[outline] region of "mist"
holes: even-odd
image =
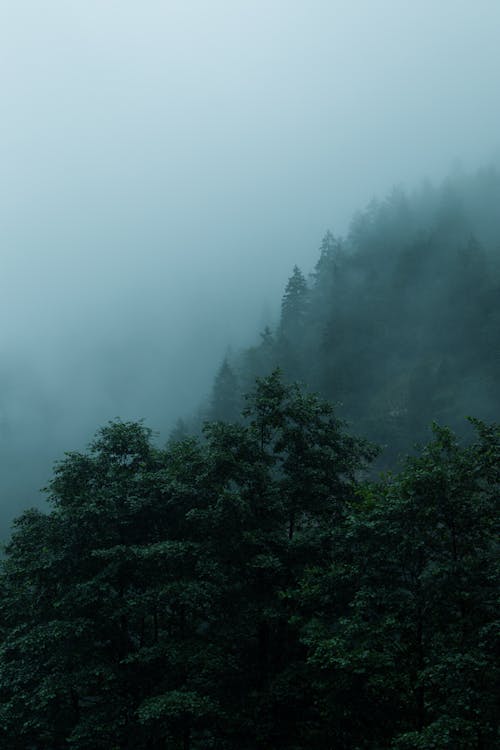
[[[301,1],[222,2],[91,0],[84,2],[20,0],[0,6],[0,86],[2,91],[0,205],[1,294],[0,435],[3,456],[0,521],[4,532],[10,519],[25,507],[40,502],[39,488],[49,480],[53,463],[64,451],[82,447],[107,419],[143,419],[165,439],[176,419],[196,410],[208,394],[218,365],[229,347],[249,346],[266,324],[276,322],[283,288],[294,264],[312,270],[324,230],[346,234],[353,215],[376,195],[384,195],[395,185],[418,186],[426,179],[441,180],[447,173],[498,161],[500,121],[499,5],[492,1],[434,3]]]

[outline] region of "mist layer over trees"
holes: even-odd
[[[18,0],[0,3],[0,455],[0,667],[0,749],[21,750],[496,750],[498,746],[498,502],[500,495],[500,61],[498,0],[359,0],[147,0]]]
[[[473,175],[455,174],[436,189],[427,183],[410,193],[397,188],[383,200],[375,201],[356,215],[345,238],[326,232],[315,268],[308,275],[295,266],[283,294],[279,324],[262,332],[259,344],[226,358],[215,381],[208,413],[213,418],[236,418],[239,409],[238,394],[250,387],[253,379],[278,364],[290,380],[300,380],[332,401],[356,432],[384,446],[383,465],[392,467],[397,456],[410,451],[415,443],[429,439],[431,421],[450,425],[461,433],[467,430],[464,417],[469,415],[488,420],[500,417],[500,212],[500,174],[495,168],[485,168]]]
[[[203,427],[199,417],[180,419],[164,449],[141,422],[113,421],[101,429],[87,451],[66,453],[48,486],[49,510],[26,510],[15,522],[0,574],[0,741],[13,750],[164,750],[309,749],[494,750],[499,742],[495,692],[498,681],[497,560],[500,437],[498,419],[500,360],[498,354],[500,270],[500,175],[493,167],[469,176],[457,174],[436,189],[427,184],[409,195],[399,189],[355,216],[346,239],[325,233],[314,270],[307,276],[295,265],[284,290],[278,324],[264,329],[257,345],[226,356],[216,375]],[[380,479],[380,467],[393,469]]]
[[[6,538],[11,517],[38,499],[54,462],[66,449],[82,449],[97,426],[119,416],[126,420],[143,419],[164,438],[177,418],[190,414],[209,392],[214,374],[229,344],[234,352],[250,344],[267,323],[275,334],[280,296],[295,263],[309,283],[324,229],[346,237],[351,216],[375,195],[383,196],[393,184],[417,185],[425,175],[437,182],[459,158],[469,169],[497,158],[500,130],[498,4],[495,0],[446,0],[342,2],[338,0],[232,0],[121,1],[20,0],[0,3],[0,89],[3,95],[0,134],[0,451],[0,537]]]
[[[265,375],[278,363],[288,378],[301,380],[333,401],[355,431],[385,446],[379,466],[391,466],[398,454],[410,451],[414,443],[428,438],[432,419],[463,432],[466,414],[487,419],[498,417],[498,236],[499,174],[492,166],[471,174],[458,171],[437,188],[428,182],[413,191],[396,189],[355,216],[345,237],[327,232],[318,250],[309,248],[309,265],[292,272],[280,306],[277,282],[275,299],[269,301],[267,318],[257,314],[261,299],[244,302],[249,315],[243,327],[236,321],[240,339],[223,339],[230,330],[217,311],[203,323],[210,326],[210,336],[182,342],[155,289],[153,303],[144,302],[143,315],[150,315],[149,338],[145,337],[142,316],[136,321],[137,308],[111,297],[110,304],[122,326],[101,329],[95,319],[95,342],[89,343],[89,331],[79,326],[63,344],[69,353],[67,363],[55,352],[40,354],[37,364],[14,348],[6,348],[3,361],[0,439],[5,464],[2,476],[2,536],[7,538],[10,521],[17,510],[42,500],[36,491],[46,484],[53,462],[67,449],[83,447],[98,423],[119,415],[131,420],[143,417],[166,438],[177,417],[184,421],[186,430],[200,430],[201,418],[189,418],[195,405],[208,392],[219,354],[232,343],[202,415],[209,418],[233,419],[240,413],[241,393],[251,388],[255,375]],[[234,341],[254,339],[260,317],[263,325],[258,343],[243,350]],[[185,325],[201,303],[193,297]],[[177,327],[182,327],[188,305],[184,302]],[[223,318],[232,318],[229,306]]]

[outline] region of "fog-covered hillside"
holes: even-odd
[[[214,385],[209,415],[218,418],[237,417],[241,404],[236,396],[250,387],[253,378],[279,364],[289,378],[300,380],[332,400],[357,433],[367,436],[385,447],[384,465],[391,465],[398,453],[410,450],[414,443],[428,438],[431,421],[448,424],[462,432],[467,414],[488,420],[500,417],[500,172],[486,167],[473,174],[456,173],[437,188],[427,183],[410,192],[395,188],[384,200],[374,200],[354,217],[346,237],[325,233],[317,262],[310,274],[295,267],[282,297],[280,324],[263,332],[259,344],[225,360]]]
[[[0,539],[7,536],[11,519],[24,508],[43,503],[40,492],[64,451],[85,447],[97,427],[118,416],[125,420],[144,419],[164,443],[178,418],[187,419],[208,397],[219,364],[227,350],[241,389],[248,389],[254,371],[268,370],[265,352],[283,364],[290,377],[300,377],[336,401],[360,429],[389,444],[393,430],[415,431],[408,418],[382,431],[373,428],[387,412],[403,412],[418,364],[435,379],[450,357],[414,349],[410,366],[376,357],[372,347],[404,353],[404,334],[380,334],[398,303],[395,294],[383,306],[377,296],[388,294],[383,278],[370,280],[368,255],[388,269],[392,261],[373,251],[380,238],[398,234],[415,247],[419,229],[430,234],[440,197],[422,192],[420,199],[408,197],[414,228],[399,229],[394,206],[383,215],[374,209],[348,237],[353,212],[400,184],[410,191],[426,177],[435,184],[459,163],[466,171],[498,160],[500,123],[499,5],[491,0],[402,3],[398,0],[357,3],[323,0],[307,3],[296,0],[170,0],[166,2],[19,0],[0,4],[0,162]],[[239,356],[268,325],[277,340],[281,297],[287,277],[296,263],[305,275],[312,304],[307,335],[287,333],[296,363],[269,338],[243,361]],[[337,305],[320,303],[313,274],[322,234],[330,226],[345,255],[353,259],[339,264]],[[486,225],[498,199],[494,189],[476,189],[469,180],[464,201],[476,238],[489,254],[495,231]],[[480,411],[490,398],[490,384],[476,388],[469,368],[447,399],[472,400],[470,411]],[[415,324],[409,313],[400,320],[401,331]],[[326,271],[316,281],[326,289],[331,282]],[[470,240],[462,231],[457,249]],[[410,275],[410,258],[400,273]],[[435,412],[429,407],[422,424]]]

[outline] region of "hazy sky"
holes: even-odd
[[[325,229],[344,234],[353,212],[397,184],[415,185],[425,177],[441,179],[457,160],[472,170],[500,153],[500,3],[496,0],[197,0],[0,0],[0,253],[0,355],[0,418],[22,446],[29,430],[34,451],[48,429],[69,449],[81,429],[85,439],[110,416],[144,417],[160,429],[155,413],[175,417],[200,403],[227,344],[249,343],[276,306],[294,262],[311,271]]]

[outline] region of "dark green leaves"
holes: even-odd
[[[204,442],[186,438],[161,451],[152,446],[150,433],[141,424],[115,423],[101,431],[87,454],[71,453],[59,464],[50,487],[53,510],[47,514],[29,510],[18,520],[0,575],[0,738],[3,746],[19,750],[124,750],[268,748],[290,750],[443,748],[465,750],[493,750],[496,744],[494,694],[496,674],[497,516],[500,443],[499,428],[476,422],[478,441],[463,448],[449,430],[435,426],[434,440],[395,475],[377,483],[361,483],[364,467],[376,452],[370,445],[347,434],[328,403],[285,382],[277,371],[258,381],[248,399],[243,424],[207,424]]]

